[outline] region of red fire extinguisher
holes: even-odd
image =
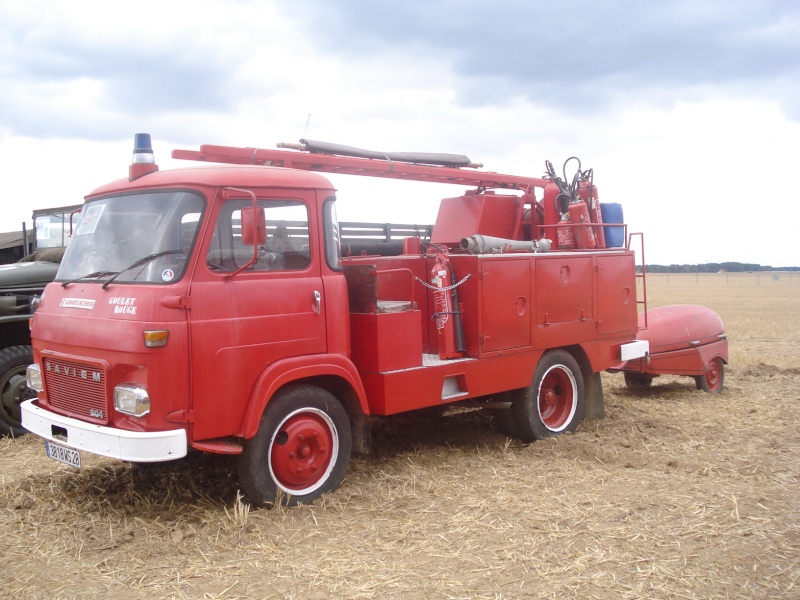
[[[576,239],[574,229],[571,225],[572,222],[569,213],[566,212],[562,214],[557,226],[557,246],[559,250],[564,249],[576,249]]]
[[[430,281],[433,291],[434,317],[438,334],[439,350],[439,358],[444,359],[455,358],[463,356],[463,336],[461,332],[460,317],[456,288],[453,281],[451,265],[449,260],[444,252],[437,251],[434,256],[434,262],[430,272]]]
[[[598,194],[596,186],[592,182],[593,172],[591,169],[583,175],[587,175],[588,181],[582,181],[577,195],[587,204],[590,221],[597,225],[593,228],[596,241],[596,247],[603,250],[606,246],[604,232],[602,225],[603,223]]]
[[[583,200],[569,204],[569,214],[573,223],[582,224],[576,228],[575,234],[577,247],[581,249],[594,249],[597,245],[594,229],[591,225],[591,221],[586,203]]]
[[[599,200],[593,198],[591,203],[595,206],[592,210],[593,221],[599,226],[595,227],[595,232],[597,240],[597,248],[602,249],[606,248],[605,237],[604,232],[602,215]]]

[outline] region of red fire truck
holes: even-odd
[[[172,157],[223,164],[163,171],[155,165],[149,134],[138,134],[128,177],[102,186],[87,196],[55,282],[48,284],[31,325],[35,361],[26,374],[38,397],[22,404],[22,425],[46,440],[47,456],[79,467],[82,451],[139,463],[177,460],[193,450],[236,455],[242,488],[255,505],[307,502],[339,486],[352,453],[370,451],[370,417],[465,402],[492,410],[501,431],[527,442],[575,430],[583,417],[603,417],[602,371],[647,356],[648,340],[637,340],[637,271],[623,223],[605,224],[591,170],[576,169],[573,179],[557,176],[550,163],[542,179],[486,172],[461,155],[417,153],[384,154],[313,141],[277,150],[203,145],[199,151],[175,150]],[[464,185],[464,195],[443,199],[431,233],[391,242],[370,238],[343,243],[336,217],[336,190],[318,171]]]

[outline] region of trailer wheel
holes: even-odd
[[[717,394],[721,393],[724,385],[724,364],[721,358],[715,357],[709,364],[704,375],[695,377],[696,387],[708,393]]]
[[[325,390],[309,385],[293,385],[280,392],[268,405],[255,436],[244,443],[243,453],[239,455],[237,464],[241,484],[248,498],[257,506],[270,507],[277,503],[288,506],[310,502],[325,493],[335,490],[342,481],[349,462],[351,447],[351,434],[349,420],[342,406],[334,396]]]
[[[654,376],[646,373],[628,372],[623,373],[626,386],[629,390],[640,390],[649,388],[651,386]]]
[[[512,406],[517,437],[524,442],[531,442],[535,440],[575,431],[583,415],[585,396],[584,383],[579,365],[572,355],[562,350],[553,350],[544,354],[535,369],[532,384],[526,391],[525,395],[517,400]]]
[[[20,406],[23,401],[36,397],[36,392],[27,387],[26,372],[27,366],[34,362],[31,346],[11,346],[0,351],[0,436],[19,437],[27,433],[27,430],[22,427]]]

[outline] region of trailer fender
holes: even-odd
[[[707,369],[711,363],[715,358],[720,358],[724,364],[728,364],[728,347],[727,340],[720,340],[720,341],[702,346],[697,348],[698,352],[703,360],[704,366]]]
[[[333,354],[318,354],[288,358],[269,365],[260,376],[253,389],[243,420],[241,430],[242,437],[248,439],[253,437],[257,432],[261,418],[270,400],[279,389],[292,382],[321,377],[333,377],[345,382],[354,392],[360,409],[363,415],[369,415],[369,409],[364,388],[357,370],[351,361],[344,356]]]

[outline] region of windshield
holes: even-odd
[[[75,232],[69,243],[57,275],[56,281],[95,281],[101,284],[113,275],[115,283],[135,282],[170,283],[182,277],[196,237],[204,202],[199,194],[183,191],[167,191],[116,196],[87,202],[76,220]]]

